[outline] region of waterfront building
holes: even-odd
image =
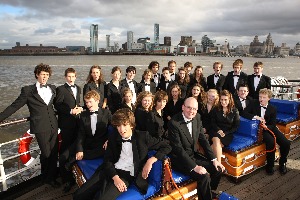
[[[253,42],[250,43],[250,48],[249,50],[250,54],[255,55],[259,54],[262,55],[272,55],[274,52],[274,42],[273,44],[270,32],[267,37],[266,41],[262,42],[263,43],[259,42],[259,40],[257,34],[254,38]]]
[[[164,45],[167,46],[171,46],[171,37],[169,36],[165,36],[164,39]]]
[[[137,41],[137,43],[143,43],[141,44],[150,43],[150,38],[148,37],[144,37],[146,38],[139,38]]]
[[[273,54],[274,48],[274,43],[272,42],[272,38],[270,33],[269,33],[266,40],[266,45],[264,50],[265,54],[269,55],[272,54]]]
[[[203,48],[203,52],[206,53],[208,52],[208,48],[210,47],[214,47],[214,43],[216,42],[215,40],[211,40],[207,35],[204,35],[201,40],[201,43]]]
[[[127,31],[127,51],[132,51],[133,37],[133,32],[131,31]]]
[[[145,51],[143,50],[145,49],[144,46],[146,46],[142,43],[134,43],[136,42],[132,43],[131,50],[137,52]]]
[[[114,52],[119,52],[120,49],[119,44],[118,42],[114,42]]]
[[[300,43],[299,42],[295,45],[294,50],[294,54],[296,55],[300,55]]]
[[[279,48],[278,46],[274,48],[274,54],[282,56],[289,56],[290,48],[291,47],[286,46],[286,43],[282,43],[282,44]]]
[[[159,45],[160,44],[159,41],[159,24],[155,23],[157,24],[154,24],[154,41],[155,45]]]
[[[193,42],[192,37],[193,36],[181,36],[181,39],[179,45],[182,46],[192,46],[192,40]]]
[[[90,27],[90,48],[92,53],[97,52],[98,52],[98,24],[92,24]]]
[[[153,51],[155,46],[157,46],[153,43],[145,43],[145,51],[153,52],[151,51]]]
[[[106,50],[110,51],[109,50],[110,46],[110,35],[106,35]]]
[[[249,54],[250,45],[238,45],[234,50],[235,54],[238,55],[245,55]]]
[[[86,52],[85,47],[86,46],[66,46],[67,51],[70,52],[77,52],[81,54],[84,54]]]

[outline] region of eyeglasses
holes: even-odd
[[[184,105],[188,110],[193,111],[197,111],[198,109],[199,108],[195,108],[188,106]]]

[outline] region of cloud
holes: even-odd
[[[35,29],[34,34],[50,34],[55,32],[56,31],[52,28],[41,28],[36,30]]]

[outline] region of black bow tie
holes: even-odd
[[[128,140],[122,139],[122,143],[129,142],[131,143],[132,142],[131,139],[126,139]]]
[[[256,77],[260,78],[260,75],[254,75],[254,77]]]
[[[70,88],[75,88],[75,85],[69,85]]]
[[[128,81],[129,84],[134,82],[132,81]]]
[[[171,73],[171,75],[170,76],[176,75],[174,74],[176,73]]]
[[[150,86],[150,84],[146,83],[145,82],[145,86]]]
[[[233,77],[240,77],[240,75],[233,75]]]
[[[90,111],[89,113],[91,114],[89,115],[98,114],[98,111],[92,111],[94,112]]]
[[[40,84],[40,88],[44,88],[43,87],[47,88],[47,84],[44,85]]]
[[[158,75],[156,74],[154,75],[155,79]]]
[[[165,81],[165,83],[170,83],[170,81]]]
[[[240,98],[241,102],[247,100],[245,99],[241,99]]]
[[[220,77],[220,75],[213,75],[216,77]]]
[[[193,119],[188,121],[185,123],[188,124],[194,121],[193,120]]]
[[[267,107],[261,106],[259,107],[266,109],[267,109]]]

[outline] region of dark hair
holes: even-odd
[[[34,70],[34,74],[36,79],[38,78],[37,75],[38,75],[43,71],[49,73],[49,78],[52,74],[52,71],[50,66],[46,64],[40,63],[40,64],[36,66]]]
[[[222,90],[220,93],[220,100],[218,106],[217,105],[218,110],[222,110],[223,109],[221,103],[221,97],[223,96],[227,96],[229,99],[229,103],[227,109],[228,107],[228,109],[227,113],[224,114],[226,114],[232,111],[232,110],[235,106],[232,96],[232,94],[227,90]]]
[[[101,67],[97,65],[94,65],[90,68],[89,73],[89,74],[86,80],[88,83],[94,82],[93,78],[91,74],[92,74],[92,70],[95,69],[99,69],[100,71],[100,76],[98,82],[99,85],[100,83],[104,82],[103,77],[103,75],[101,71]]]
[[[179,89],[178,90],[178,100],[181,96],[181,89],[178,84],[173,84],[175,85],[172,85],[169,91],[168,97],[169,101],[171,99],[173,99],[172,94],[172,90],[175,88]]]
[[[126,69],[126,73],[128,73],[134,71],[135,74],[136,72],[136,68],[133,66],[128,66]]]
[[[168,67],[164,67],[162,70],[162,72],[168,70],[169,72],[169,68]]]
[[[141,107],[142,107],[142,100],[146,97],[150,97],[152,98],[152,102],[150,106],[148,111],[151,111],[153,106],[153,96],[151,92],[147,91],[142,91],[144,92],[140,92],[138,95],[136,100],[135,105],[136,108]]]
[[[150,69],[151,70],[153,66],[156,66],[157,65],[159,70],[160,67],[159,64],[157,61],[153,61],[149,64],[148,69]]]
[[[187,62],[184,64],[184,68],[192,67],[191,68],[192,70],[193,66],[191,62]]]
[[[241,87],[247,87],[248,91],[249,89],[249,88],[247,84],[243,82],[241,83],[239,83],[236,88],[237,88],[237,92],[240,88]]]
[[[254,63],[254,67],[259,67],[260,65],[263,69],[263,63],[259,61]]]
[[[122,125],[127,125],[128,123],[131,127],[135,128],[135,119],[134,114],[130,109],[126,108],[122,108],[122,109],[117,110],[112,116],[111,124],[115,127]]]
[[[168,67],[171,63],[175,63],[176,65],[176,61],[172,60],[168,62]]]
[[[168,103],[168,96],[166,92],[162,90],[161,91],[157,91],[155,94],[154,99],[153,106],[156,107],[158,101],[159,102],[163,100],[166,100]]]
[[[203,68],[202,66],[196,66],[194,70],[193,77],[194,79],[198,81],[196,78],[196,73],[197,69],[200,69],[198,68],[202,69],[203,72]],[[200,82],[203,77],[203,73],[202,73],[199,80]]]
[[[75,69],[71,68],[67,68],[65,71],[65,77],[66,77],[68,73],[74,73],[76,76],[76,72]]]
[[[118,66],[116,66],[112,68],[111,73],[112,74],[117,71],[120,71],[121,74],[121,68]]]
[[[187,71],[184,67],[180,67],[178,70],[178,75],[180,71],[184,71],[185,72],[185,76],[183,80],[179,78],[179,75],[178,77],[178,81],[177,79],[178,83],[185,85],[188,85],[190,81],[190,78]]]
[[[198,87],[200,88],[200,92],[198,98],[196,99],[199,103],[199,101],[204,102],[206,100],[207,96],[207,94],[204,89],[201,85],[202,84],[196,83],[190,88],[189,95],[189,97],[192,97],[192,91],[194,87]]]

